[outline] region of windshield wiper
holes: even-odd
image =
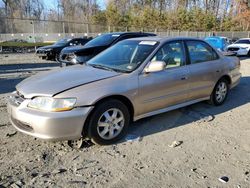
[[[87,64],[95,68],[97,68],[111,71],[116,71],[113,69],[102,65],[94,64]]]
[[[125,73],[129,73],[129,71],[118,69],[113,68],[105,66],[98,64],[86,64],[91,66],[92,66],[92,67],[106,70],[117,72]]]

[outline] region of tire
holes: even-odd
[[[228,82],[226,79],[223,78],[219,80],[216,84],[212,93],[210,97],[209,103],[214,105],[217,106],[222,105],[225,101],[227,97],[229,89]]]
[[[247,55],[249,58],[250,56],[250,48]]]
[[[91,140],[94,143],[100,145],[107,145],[112,144],[116,142],[125,136],[127,132],[130,120],[130,114],[128,109],[127,106],[120,101],[119,100],[111,99],[97,105],[93,112],[90,116],[87,127],[88,136]]]

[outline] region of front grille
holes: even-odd
[[[16,91],[17,92],[13,92],[9,97],[9,101],[12,105],[17,106],[18,106],[25,100],[24,95],[23,96],[20,92]]]
[[[32,132],[33,132],[33,128],[29,125],[26,123],[20,121],[12,117],[11,116],[11,121],[19,128],[25,131]]]
[[[39,54],[44,54],[45,52],[45,50],[37,50],[36,53]]]
[[[240,49],[237,47],[232,47],[228,48],[228,51],[238,51]]]

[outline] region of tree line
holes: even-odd
[[[128,30],[133,27],[142,28],[150,28],[160,30],[201,31],[250,31],[250,8],[247,0],[108,0],[105,7],[100,6],[96,0],[54,0],[54,6],[48,8],[44,0],[0,0],[0,17],[4,16],[12,18],[19,18],[23,19],[27,18],[38,19],[43,19],[59,21],[71,21],[102,25],[107,25],[113,27],[126,27]]]

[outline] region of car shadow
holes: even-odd
[[[36,73],[36,72],[49,70],[55,67],[59,67],[59,63],[52,62],[49,62],[45,63],[30,63],[16,64],[0,65],[0,94],[3,94],[11,92],[15,90],[15,86],[24,79],[29,76],[30,76],[30,73]]]
[[[11,64],[3,65],[5,64],[0,65],[0,74],[3,73],[13,73],[19,71],[23,69],[29,69],[42,68],[53,67],[57,67],[61,64],[54,62],[49,62],[45,63],[29,63],[15,64]]]
[[[242,60],[250,59],[250,57],[246,56],[238,56],[239,59]]]
[[[19,83],[24,79],[26,78],[24,78],[0,78],[0,94],[4,94],[15,91],[15,86]]]
[[[144,137],[174,128],[181,126],[183,126],[195,121],[212,121],[217,115],[241,106],[246,104],[250,102],[250,94],[249,90],[250,84],[250,77],[242,77],[240,84],[229,92],[228,97],[224,104],[220,106],[215,106],[211,105],[204,101],[199,103],[182,108],[172,111],[153,116],[139,120],[135,122],[130,126],[128,134],[129,135]],[[126,141],[126,136],[125,139],[121,140],[121,143]]]

